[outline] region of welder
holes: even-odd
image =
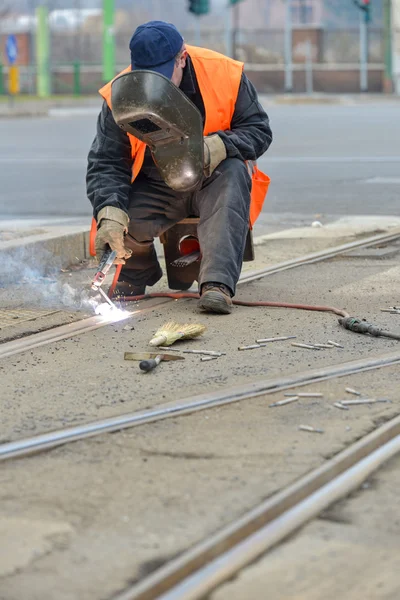
[[[161,21],[151,21],[137,28],[129,43],[131,63],[126,71],[152,71],[166,77],[186,95],[200,112],[204,127],[204,177],[198,190],[187,193],[174,190],[166,184],[155,163],[150,148],[121,129],[113,117],[111,101],[112,81],[99,90],[104,100],[97,124],[97,132],[88,156],[87,193],[97,222],[96,253],[99,259],[108,247],[117,252],[116,262],[123,265],[115,293],[121,297],[145,294],[146,286],[153,286],[162,276],[153,240],[181,220],[189,216],[199,216],[198,234],[202,256],[199,280],[199,308],[205,311],[226,314],[231,312],[232,300],[240,273],[247,234],[262,209],[268,178],[256,168],[255,162],[268,148],[272,140],[268,116],[260,104],[255,89],[243,71],[243,64],[211,50],[187,45],[174,25]]]

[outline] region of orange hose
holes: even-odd
[[[254,302],[247,301],[233,300],[233,304],[242,306],[255,307],[267,307],[284,308],[305,310],[323,312],[330,312],[343,317],[348,317],[349,315],[345,310],[334,307],[321,305],[294,304],[281,302],[258,301]],[[127,301],[136,301],[154,298],[166,298],[177,299],[190,298],[197,299],[200,297],[198,293],[186,292],[156,292],[138,296],[127,296],[120,300]],[[110,287],[109,297],[112,298],[111,289]],[[113,289],[114,292],[115,285]]]
[[[117,285],[120,274],[122,268],[122,264],[118,264],[117,266],[116,264],[116,269],[113,280],[108,292],[108,297],[111,299],[115,290],[116,285]]]
[[[97,224],[96,220],[92,217],[91,226],[89,237],[89,253],[92,257],[96,256],[95,244],[95,240],[97,232]]]

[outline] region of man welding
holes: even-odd
[[[122,296],[144,295],[146,286],[152,286],[163,276],[155,251],[153,240],[181,220],[189,216],[199,216],[198,235],[202,255],[199,279],[199,309],[227,315],[232,309],[232,300],[240,273],[248,230],[260,213],[268,184],[268,178],[252,163],[267,150],[273,139],[268,117],[258,101],[257,93],[243,71],[243,64],[208,49],[188,46],[174,25],[160,21],[152,21],[138,27],[130,40],[131,66],[126,71],[153,71],[166,77],[190,99],[200,112],[203,121],[204,149],[204,173],[200,187],[189,193],[174,190],[166,184],[155,162],[150,148],[121,129],[113,117],[111,101],[111,82],[100,90],[104,102],[97,124],[97,132],[88,156],[87,191],[97,223],[96,252],[99,259],[108,246],[117,252],[116,262],[123,265],[115,294]]]

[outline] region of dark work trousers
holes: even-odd
[[[199,216],[198,235],[202,256],[199,280],[199,286],[207,282],[216,282],[224,284],[234,293],[240,274],[249,221],[251,178],[244,162],[236,158],[227,158],[219,165],[210,178],[206,179],[201,189],[193,193],[177,193],[166,185],[163,180],[150,177],[141,173],[133,183],[131,192],[129,210],[130,221],[128,234],[125,239],[125,245],[133,251],[132,256],[126,263],[121,272],[121,281],[127,281],[135,285],[154,285],[160,278],[162,273],[152,241],[181,220],[189,216]]]

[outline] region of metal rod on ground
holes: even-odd
[[[257,339],[256,342],[258,344],[266,343],[270,342],[283,341],[291,339],[296,339],[296,336],[283,336],[281,337],[269,338]]]
[[[313,345],[306,344],[300,343],[292,343],[291,346],[308,349],[316,350],[320,350],[320,348]]]
[[[277,407],[282,406],[295,402],[299,399],[299,396],[292,396],[290,397],[273,403],[268,406],[271,407]]]
[[[318,343],[314,344],[315,347],[325,349],[331,349],[335,347],[331,344],[323,344]]]
[[[332,345],[333,346],[338,348],[342,348],[343,350],[344,346],[333,341],[332,340],[328,340],[328,344]]]
[[[251,344],[253,345],[243,346],[239,346],[238,349],[239,351],[256,349],[261,348],[266,346],[266,344]]]
[[[185,349],[181,352],[185,353],[194,354],[208,355],[211,356],[219,357],[226,354],[226,353],[216,351],[204,350],[195,350]],[[169,346],[168,349],[170,349]]]
[[[300,425],[298,429],[302,431],[312,432],[313,433],[318,433],[323,434],[324,432],[324,430],[320,428],[316,428],[311,426],[305,425]]]
[[[351,400],[341,400],[340,403],[345,406],[361,405],[366,404],[371,404],[392,402],[388,399],[372,399],[364,398],[366,399],[359,398],[361,399]]]
[[[285,61],[285,92],[293,92],[293,76],[292,53],[292,0],[286,0],[286,8],[285,31],[284,51]]]
[[[342,410],[348,410],[350,409],[346,406],[345,406],[340,402],[336,402],[332,405]]]
[[[357,396],[361,396],[361,392],[358,391],[352,388],[346,386],[345,391],[349,393]]]

